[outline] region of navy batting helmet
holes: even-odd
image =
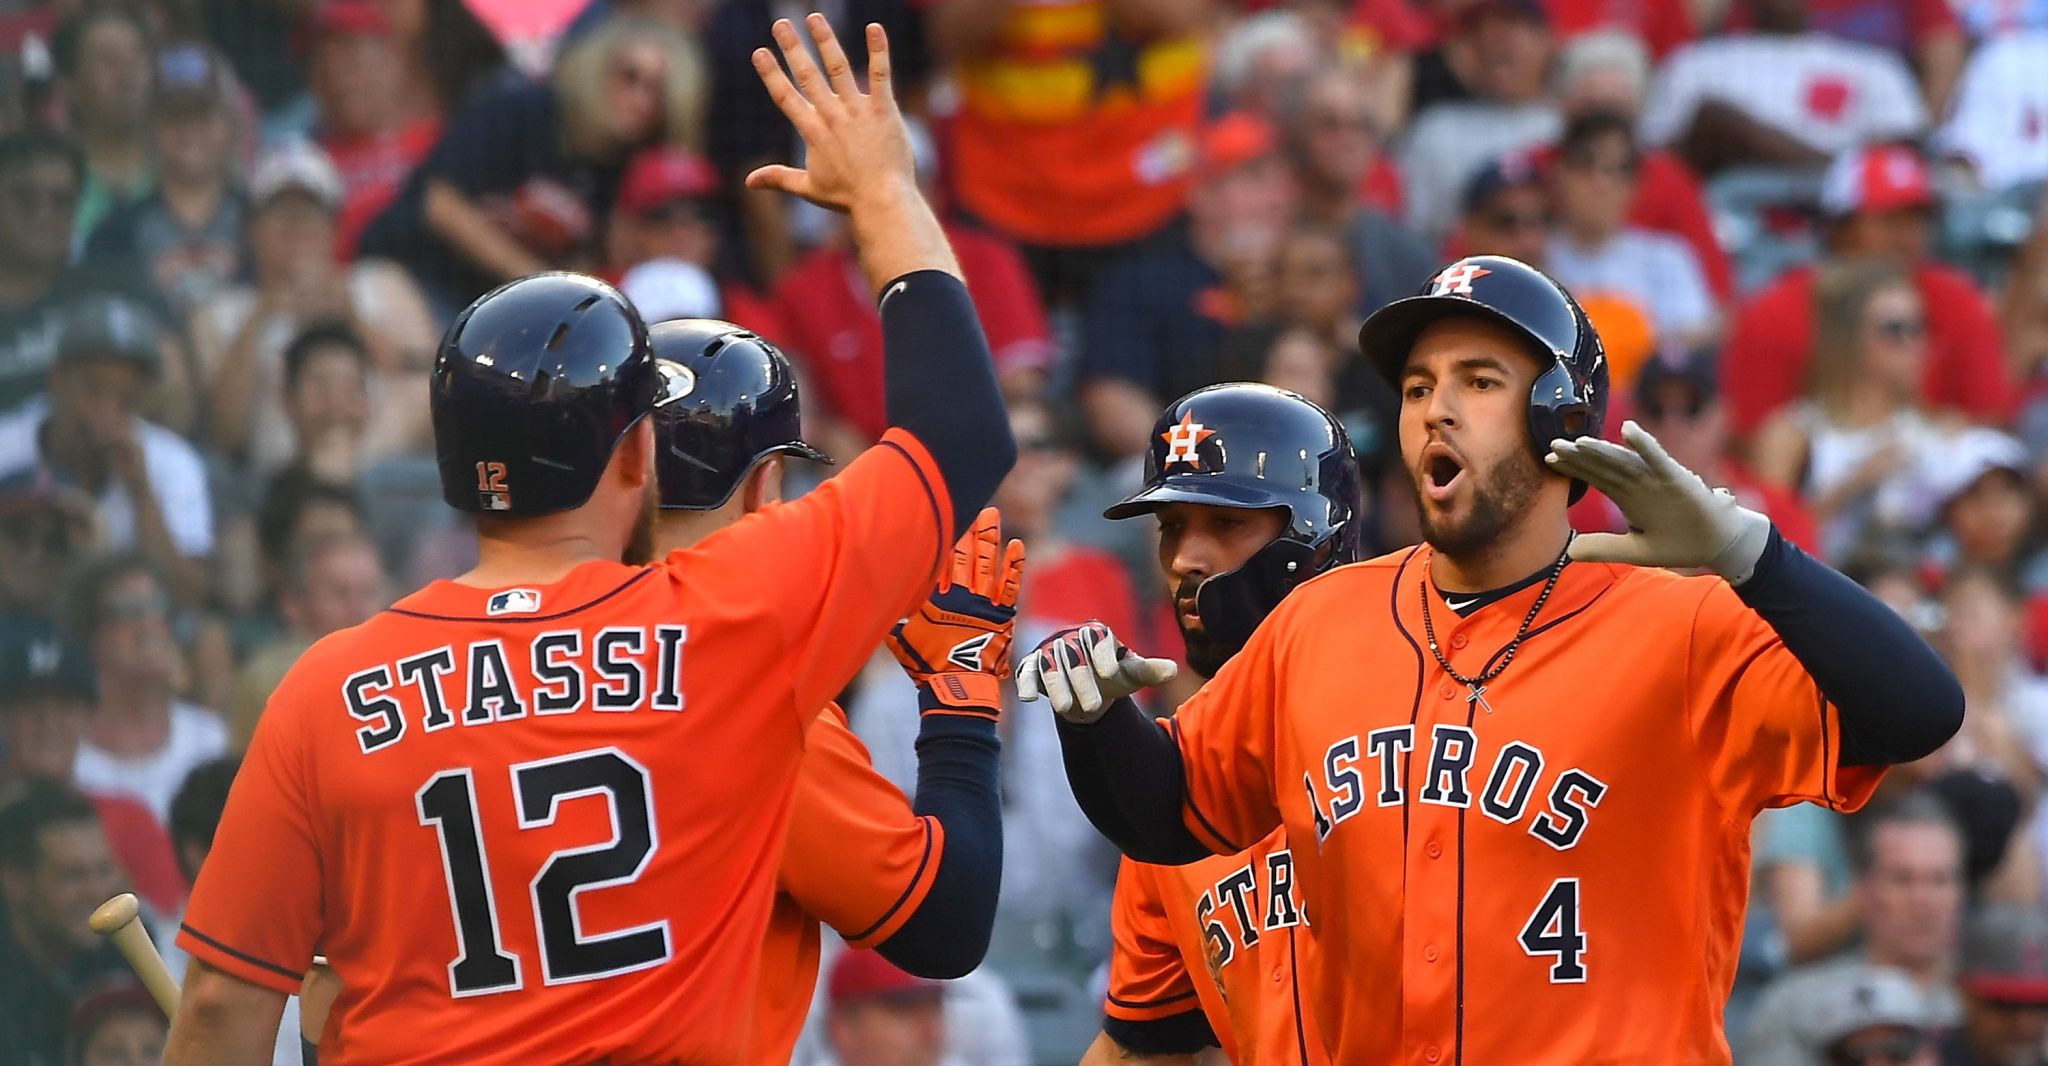
[[[1260,622],[1295,586],[1313,575],[1360,558],[1362,510],[1357,462],[1348,434],[1338,420],[1304,396],[1262,384],[1226,383],[1195,390],[1169,406],[1155,425],[1143,489],[1103,511],[1107,519],[1122,519],[1153,512],[1173,502],[1247,509],[1285,508],[1288,517],[1282,533],[1238,569],[1206,579],[1197,590],[1197,613],[1209,638],[1232,654],[1240,648]]]
[[[523,518],[578,508],[589,499],[619,441],[653,406],[659,387],[643,321],[621,294],[600,280],[576,273],[542,273],[510,282],[477,299],[457,317],[441,342],[429,390],[438,464],[445,502],[459,510]]]
[[[1512,258],[1491,255],[1462,258],[1441,270],[1415,295],[1386,305],[1368,318],[1358,334],[1361,350],[1398,393],[1402,369],[1417,338],[1431,324],[1450,317],[1472,317],[1500,325],[1524,340],[1543,368],[1531,389],[1528,418],[1530,439],[1539,461],[1555,437],[1600,436],[1607,412],[1608,370],[1602,343],[1582,308],[1563,286],[1535,268]],[[1576,502],[1586,487],[1575,480],[1570,498]]]
[[[802,439],[799,387],[787,357],[768,341],[732,323],[709,319],[680,319],[656,324],[648,333],[664,386],[655,414],[660,505],[665,509],[714,509],[725,503],[755,465],[770,455],[784,453],[829,464],[833,461]]]

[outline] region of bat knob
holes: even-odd
[[[139,901],[133,893],[122,893],[108,900],[95,910],[89,919],[89,926],[97,934],[107,936],[138,919],[140,912]]]

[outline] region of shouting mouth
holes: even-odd
[[[1424,448],[1421,456],[1418,482],[1426,499],[1437,505],[1447,504],[1465,476],[1465,465],[1450,447],[1440,442],[1433,442]]]

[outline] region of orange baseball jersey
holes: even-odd
[[[795,774],[811,720],[858,670],[888,629],[935,580],[951,507],[929,454],[909,435],[894,430],[837,477],[793,503],[772,506],[649,568],[588,561],[554,583],[490,590],[437,581],[366,623],[318,642],[285,679],[262,716],[177,940],[192,955],[244,979],[287,993],[316,949],[327,955],[343,986],[320,1046],[322,1063],[744,1062],[760,948],[774,898]]]
[[[1130,1023],[1157,1020],[1200,1007],[1231,1064],[1322,1065],[1329,1062],[1311,1014],[1304,1003],[1298,966],[1313,951],[1310,929],[1296,893],[1292,857],[1282,830],[1242,853],[1206,859],[1176,868],[1124,860],[1119,870],[1112,911],[1113,944],[1105,1014]]]
[[[788,1062],[812,1003],[820,961],[820,921],[831,925],[853,948],[870,948],[893,935],[921,904],[936,873],[944,843],[943,828],[935,818],[916,816],[903,792],[873,767],[868,751],[848,725],[843,710],[831,704],[812,723],[798,778],[775,901],[763,947],[755,1011],[756,1053],[747,1056],[751,1062]]]
[[[1425,642],[1424,596],[1441,650],[1461,675],[1478,677],[1511,640],[1541,592],[1539,583],[1460,618],[1429,584],[1426,547],[1334,570],[1303,584],[1277,607],[1249,642],[1170,722],[1186,766],[1186,825],[1216,852],[1235,852],[1283,824],[1306,911],[1314,917],[1317,950],[1303,973],[1333,1060],[1348,1063],[1727,1063],[1720,1013],[1732,982],[1749,878],[1750,822],[1761,809],[1805,800],[1848,811],[1868,800],[1881,769],[1837,766],[1838,716],[1774,632],[1721,580],[1617,565],[1569,564],[1506,672],[1484,685],[1483,704],[1441,670]]]

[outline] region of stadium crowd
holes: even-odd
[[[888,26],[926,186],[944,214],[994,351],[1021,457],[996,502],[1030,552],[1017,646],[1098,617],[1147,655],[1181,651],[1146,531],[1099,515],[1136,484],[1154,420],[1169,399],[1217,380],[1265,380],[1337,411],[1359,447],[1379,551],[1419,536],[1391,425],[1396,399],[1356,351],[1358,323],[1459,253],[1504,253],[1541,266],[1575,290],[1606,341],[1616,407],[1807,548],[1884,596],[1940,645],[1969,695],[1965,730],[1933,758],[1896,770],[1865,813],[1788,807],[1757,823],[1751,913],[1728,1025],[1738,1064],[2048,1064],[2048,205],[2048,1],[1998,0],[835,0],[834,22]],[[460,307],[499,282],[552,267],[616,281],[648,318],[730,318],[786,348],[805,377],[808,437],[845,459],[883,431],[881,330],[839,217],[740,181],[798,145],[747,58],[788,5],[756,0],[0,0],[0,1063],[132,1066],[159,1060],[163,1020],[83,919],[116,890],[137,892],[167,946],[244,746],[276,681],[310,643],[475,560],[468,526],[439,503],[424,385],[440,333]],[[1049,713],[1011,707],[1002,721],[1006,863],[995,946],[980,973],[940,987],[853,952],[828,965],[799,1062],[900,1066],[1072,1063],[1096,1030],[1116,856],[1073,804]],[[911,789],[916,696],[886,655],[843,701],[880,770]],[[1581,530],[1615,529],[1619,514],[1595,493],[1573,510]]]

